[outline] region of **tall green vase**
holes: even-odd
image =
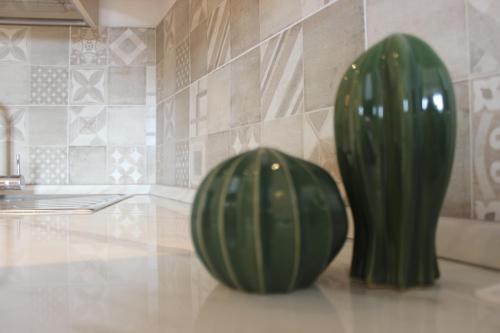
[[[435,236],[438,219],[448,185],[453,162],[456,130],[455,100],[452,84],[446,67],[433,50],[423,41],[410,35],[395,34],[378,43],[363,54],[348,68],[338,89],[336,103],[335,126],[339,165],[351,205],[355,223],[355,237],[351,271],[351,277],[360,279],[370,286],[386,285],[401,288],[432,285],[439,276],[435,245]]]

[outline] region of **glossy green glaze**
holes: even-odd
[[[357,59],[346,72],[337,94],[335,124],[339,165],[351,205],[355,222],[355,239],[351,273],[352,277],[360,279],[369,285],[388,285],[400,288],[431,285],[439,275],[435,246],[435,236],[438,217],[446,192],[453,162],[456,130],[455,100],[452,84],[446,67],[432,49],[424,42],[412,36],[395,34],[375,45]]]
[[[347,223],[345,208],[335,183],[326,171],[315,165],[274,150],[261,148],[237,156],[222,163],[210,172],[199,187],[192,209],[192,238],[198,256],[212,275],[225,285],[249,292],[264,293],[285,292],[309,286],[336,256],[346,239]]]

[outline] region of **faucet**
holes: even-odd
[[[20,154],[16,154],[16,168],[17,170],[16,175],[8,176],[0,176],[0,190],[22,190],[25,186],[25,180],[23,176],[21,174],[21,169]]]

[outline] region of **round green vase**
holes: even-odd
[[[435,238],[437,223],[448,185],[453,162],[456,131],[455,101],[452,83],[446,67],[435,52],[423,41],[415,37],[403,34],[394,34],[375,45],[359,57],[346,72],[339,87],[336,100],[335,131],[339,165],[354,217],[355,231],[351,276],[362,280],[370,286],[385,285],[401,288],[430,285],[440,276],[436,257]]]
[[[192,237],[196,252],[205,266],[214,277],[227,286],[248,292],[263,293],[283,293],[311,285],[338,253],[346,239],[347,219],[344,205],[335,183],[328,173],[316,165],[271,149],[260,148],[234,157],[220,164],[208,174],[198,189],[192,209]]]

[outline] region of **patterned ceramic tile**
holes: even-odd
[[[168,97],[172,96],[176,90],[176,66],[175,47],[166,49],[163,61],[159,62],[156,69],[157,77],[157,95],[159,101],[163,100]]]
[[[68,69],[65,67],[51,67],[33,66],[31,69],[31,104],[54,105],[63,105],[68,103]]]
[[[233,127],[255,123],[261,120],[260,107],[260,57],[259,50],[255,49],[237,59],[231,63],[231,127]]]
[[[190,31],[192,31],[202,22],[208,17],[208,9],[207,0],[190,0]]]
[[[230,128],[231,107],[231,91],[230,87],[231,73],[231,66],[227,65],[208,75],[208,96],[207,100],[208,104],[208,133],[215,133],[227,130]]]
[[[303,112],[304,94],[303,61],[302,54],[303,47],[302,38],[302,27],[300,24],[295,26],[283,33],[273,38],[261,46],[261,76],[260,80],[261,98],[261,107],[262,117],[264,121],[287,116]]]
[[[260,129],[260,125],[255,125],[251,126],[243,127],[231,130],[231,142],[230,151],[231,155],[235,155],[250,150],[257,148],[259,146],[261,137]]]
[[[145,182],[146,176],[145,172],[146,170],[146,152],[144,147],[110,147],[108,150],[108,173],[110,182],[114,184],[141,184]]]
[[[33,184],[38,185],[60,185],[67,184],[67,163],[68,159],[67,154],[67,149],[64,147],[42,147],[32,146],[30,149],[30,178]]]
[[[147,159],[147,176],[146,183],[149,184],[153,185],[157,183],[156,177],[157,157],[156,152],[157,154],[156,146],[157,145],[153,146],[148,146],[146,147]]]
[[[165,28],[164,24],[165,20],[161,20],[161,21],[156,28],[155,32],[156,42],[155,40],[156,57],[156,61],[157,63],[163,60],[164,56],[164,52],[165,48],[164,44],[165,38]]]
[[[175,64],[176,62],[175,68],[176,76],[175,74],[176,82],[176,89],[178,90],[188,85],[190,81],[190,60],[189,43],[189,39],[187,39],[182,42],[176,47],[176,59]]]
[[[185,141],[181,141],[176,143],[175,148],[175,185],[179,187],[189,187],[189,141]]]
[[[69,125],[69,142],[70,146],[103,146],[107,144],[107,117],[106,108],[102,106],[74,106],[70,108]]]
[[[0,63],[0,78],[9,78],[8,80],[4,79],[0,79],[0,100],[3,105],[28,105],[30,102],[30,66],[14,63]]]
[[[500,202],[498,198],[500,195],[500,161],[499,157],[500,143],[500,76],[472,81],[473,103],[473,136],[474,186],[474,217],[484,220],[500,221]]]
[[[14,27],[2,26],[0,29],[0,61],[2,62],[6,61],[13,62],[22,62],[24,63],[29,61],[29,43],[30,27]]]
[[[122,107],[110,107],[108,109],[108,144],[112,146],[142,146],[146,144],[146,108],[141,106],[133,107],[122,106]]]
[[[109,67],[108,78],[108,103],[114,105],[142,105],[146,104],[146,68],[135,66],[133,67]]]
[[[205,77],[191,85],[190,90],[190,115],[189,119],[190,125],[189,124],[190,129],[189,132],[191,137],[196,137],[206,135],[208,130],[208,123],[207,102],[208,98],[207,85],[207,78]]]
[[[291,117],[275,119],[271,121],[263,122],[261,126],[261,145],[264,146],[274,148],[298,157],[302,158],[304,153],[303,132],[303,115],[296,115]]]
[[[89,184],[93,185],[98,184],[104,184],[107,182],[106,171],[106,147],[69,147],[69,184]]]
[[[500,33],[500,17],[496,14],[500,12],[500,2],[496,0],[468,0],[469,30],[471,69],[474,74],[485,74],[500,71]]]
[[[154,62],[154,29],[134,28],[108,28],[110,65],[126,66],[145,65]]]
[[[41,65],[66,66],[69,62],[69,27],[54,27],[36,26],[31,29],[31,45],[30,49],[31,53],[31,61],[32,65]]]
[[[287,26],[299,20],[301,16],[301,4],[300,0],[268,0],[264,1],[260,1],[260,34],[262,40],[281,30]]]
[[[184,90],[176,94],[175,99],[175,139],[188,139],[189,137],[190,120],[189,95],[189,89],[184,89]]]
[[[171,9],[173,22],[171,26],[172,31],[172,35],[174,39],[174,45],[177,45],[187,37],[189,33],[189,0],[177,0]]]
[[[157,165],[156,169],[157,175],[157,179],[158,183],[163,185],[174,186],[175,184],[175,142],[171,140],[167,140],[163,145],[158,146],[157,151]]]
[[[191,187],[196,187],[201,184],[201,182],[206,173],[206,150],[205,146],[206,142],[206,137],[200,137],[196,138],[192,138],[190,141],[189,154],[189,178]]]
[[[0,142],[12,142],[23,143],[27,141],[27,114],[28,116],[26,109],[22,107],[0,107]]]
[[[164,133],[163,137],[167,140],[173,139],[175,136],[175,100],[176,99],[172,98],[166,101],[165,100],[164,109],[164,124],[163,128],[164,130],[163,134]]]
[[[206,20],[199,24],[197,28],[192,31],[190,35],[190,59],[191,81],[194,82],[207,73],[207,59],[208,49],[207,26],[207,22]]]
[[[332,2],[334,0],[301,0],[302,16],[304,17],[320,9],[326,5]]]
[[[155,105],[153,106],[148,106],[146,111],[145,118],[145,125],[146,145],[149,146],[155,146],[156,144],[156,107]]]
[[[63,146],[67,145],[67,131],[68,123],[67,108],[60,106],[47,106],[39,107],[31,106],[29,109],[29,134],[28,134],[30,145],[35,146]]]
[[[97,104],[105,104],[106,78],[106,74],[104,69],[93,68],[93,69],[87,68],[89,69],[71,69],[71,103],[76,105]]]
[[[230,58],[230,9],[229,0],[223,0],[220,4],[211,14],[208,24],[208,71],[211,71],[227,62]]]
[[[107,65],[107,59],[108,54],[107,49],[107,34],[105,29],[71,27],[71,40],[70,61],[71,65]]]
[[[210,170],[230,156],[230,135],[229,131],[222,132],[208,135],[206,143],[206,166],[207,170]]]
[[[146,88],[146,104],[150,106],[155,106],[156,104],[156,66],[147,66],[146,69],[146,80],[145,84]]]
[[[260,39],[259,1],[251,0],[230,0],[230,34],[231,56],[234,58],[258,43]]]

